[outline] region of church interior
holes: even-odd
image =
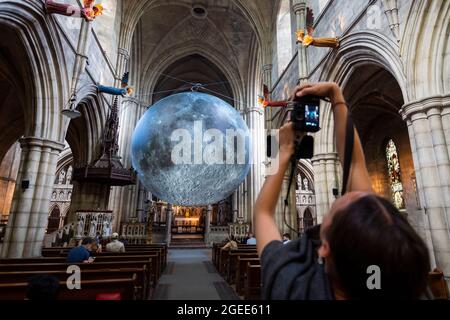
[[[449,299],[450,267],[450,1],[436,0],[111,0],[0,0],[0,289],[0,300],[24,300],[29,277],[48,275],[58,278],[62,300],[97,300],[118,297],[123,300],[258,300],[261,294],[261,265],[255,246],[246,242],[254,230],[254,206],[271,164],[264,132],[279,129],[289,121],[289,109],[263,107],[265,87],[273,100],[288,100],[297,84],[335,81],[342,89],[360,135],[374,192],[392,202],[428,246],[431,268],[430,281],[435,299]],[[135,128],[160,104],[182,94],[206,94],[224,102],[251,133],[251,162],[244,175],[228,192],[222,182],[235,176],[230,165],[204,180],[181,172],[158,176],[159,172],[144,176],[135,165]],[[340,194],[343,173],[335,144],[333,118],[329,102],[320,102],[320,131],[314,134],[314,157],[299,161],[292,184],[287,172],[274,216],[281,235],[288,234],[292,240],[301,238],[307,229],[318,225]],[[72,290],[66,286],[69,251],[87,238],[93,239],[98,249],[93,263],[80,263],[82,290]],[[123,242],[125,253],[107,252],[110,241]],[[171,201],[181,190],[194,194],[180,203]],[[222,249],[231,237],[237,240],[236,251]],[[205,185],[205,190],[195,189],[195,185]],[[158,165],[149,159],[148,167]],[[160,152],[156,144],[152,154]],[[203,204],[193,199],[206,199]]]

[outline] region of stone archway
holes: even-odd
[[[419,40],[401,48],[395,43],[379,33],[370,31],[360,31],[347,36],[342,39],[340,48],[328,56],[321,74],[314,74],[314,80],[325,81],[335,81],[346,90],[347,100],[357,90],[353,87],[356,74],[365,75],[367,70],[374,75],[378,71],[380,75],[394,84],[395,92],[394,102],[386,98],[386,94],[372,92],[368,97],[364,97],[364,93],[354,95],[363,98],[374,99],[388,107],[384,110],[403,128],[400,141],[405,141],[405,128],[407,131],[406,144],[412,152],[406,158],[408,163],[407,167],[411,173],[408,178],[407,188],[417,195],[411,197],[408,215],[410,221],[425,240],[430,250],[431,266],[439,265],[447,275],[449,271],[448,254],[450,250],[450,223],[446,217],[447,206],[441,191],[446,189],[445,182],[438,177],[448,175],[448,152],[443,152],[444,145],[436,147],[433,142],[436,138],[444,140],[445,119],[448,114],[445,110],[448,95],[438,95],[413,102],[409,102],[423,94],[423,86],[411,86],[411,81],[421,76],[411,70],[419,70],[414,66],[403,64],[406,56],[409,62],[414,63],[416,53]],[[327,165],[334,168],[326,173],[323,180],[327,181],[333,179],[332,175],[340,177],[340,166],[333,141],[334,131],[331,108],[323,104],[323,129],[317,136],[316,145],[319,153],[313,161],[316,171],[325,171]],[[318,187],[327,191],[328,197],[319,198],[319,217],[326,213],[331,204],[333,197],[329,191],[330,185],[324,184]],[[443,62],[431,64],[425,61],[420,61],[421,70],[428,75],[441,73],[443,69],[433,70],[438,66],[446,67]],[[381,160],[382,148],[379,140],[377,156]],[[439,153],[443,160],[438,164],[434,155]],[[433,89],[446,87],[433,82]],[[368,125],[375,125],[377,117],[371,117],[372,122]],[[410,21],[407,28],[409,33],[413,29]],[[437,1],[429,0],[430,5],[436,5]],[[355,103],[361,105],[361,101],[351,101]],[[375,186],[382,193],[383,188]],[[366,86],[365,92],[366,96],[369,90]],[[362,116],[360,126],[364,126]],[[382,138],[375,133],[376,139]],[[442,198],[435,196],[438,192]],[[366,142],[371,139],[367,135]],[[442,27],[440,21],[437,26]],[[364,73],[360,72],[364,68]]]
[[[60,226],[61,220],[61,211],[60,209],[56,204],[52,209],[49,216],[48,221],[46,233],[49,234],[50,234],[53,232],[58,230]]]
[[[307,230],[307,229],[312,227],[314,224],[314,220],[312,212],[311,212],[310,208],[308,208],[304,211],[303,216],[303,230]]]
[[[21,164],[18,171],[18,181],[25,181],[24,185],[16,188],[13,199],[13,209],[10,215],[1,255],[5,257],[20,257],[39,256],[47,222],[48,210],[51,194],[51,189],[58,155],[64,146],[61,142],[64,130],[64,121],[60,111],[67,100],[68,84],[68,75],[61,68],[64,64],[63,52],[55,26],[46,17],[41,3],[32,1],[9,1],[0,3],[0,27],[4,38],[3,55],[9,56],[8,61],[14,56],[9,73],[15,73],[15,77],[7,77],[11,85],[22,88],[24,92],[17,94],[15,103],[19,105],[11,116],[16,117],[14,124],[8,123],[9,130],[2,130],[2,147],[0,153],[4,153],[10,146],[20,138],[21,152]],[[2,73],[8,72],[7,68],[2,68]]]
[[[80,168],[90,165],[101,155],[101,142],[106,120],[105,109],[107,109],[103,100],[97,93],[95,86],[89,85],[81,88],[79,92],[80,100],[78,101],[77,110],[81,112],[82,117],[71,121],[67,131],[66,140],[70,148],[73,161],[74,170]],[[75,213],[79,210],[107,210],[109,204],[110,186],[98,183],[73,181],[73,188],[70,209],[67,215],[67,221],[70,223],[76,221]]]

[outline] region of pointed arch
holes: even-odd
[[[24,46],[30,71],[29,80],[29,87],[31,92],[27,95],[27,102],[25,136],[39,137],[54,141],[62,141],[64,130],[64,120],[60,112],[67,100],[68,86],[68,74],[64,72],[67,68],[64,58],[64,51],[58,33],[57,28],[52,19],[46,15],[42,3],[38,1],[14,1],[0,1],[0,25],[12,30]]]
[[[193,41],[183,45],[181,49],[177,47],[178,50],[173,50],[176,48],[167,49],[158,59],[154,59],[159,63],[154,63],[146,69],[143,78],[145,79],[149,79],[144,85],[144,92],[153,92],[156,84],[162,73],[171,65],[184,58],[184,57],[197,54],[204,57],[213,63],[225,76],[230,83],[231,89],[233,93],[233,98],[238,102],[244,101],[243,84],[244,82],[239,75],[239,71],[234,68],[230,67],[232,64],[227,63],[227,58],[220,52],[208,45],[204,44],[200,45]],[[234,106],[238,109],[243,109],[243,104],[238,103]]]

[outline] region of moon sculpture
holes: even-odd
[[[202,206],[218,203],[231,195],[245,179],[248,174],[251,163],[251,142],[249,129],[241,116],[234,108],[224,101],[214,96],[197,92],[191,92],[172,95],[158,102],[148,109],[137,125],[133,135],[131,148],[133,168],[137,171],[139,179],[152,194],[162,200],[175,205],[190,206]]]

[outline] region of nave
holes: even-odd
[[[239,298],[232,289],[220,275],[211,262],[211,249],[169,249],[167,268],[163,274],[155,291],[153,299],[158,300],[238,300]]]

